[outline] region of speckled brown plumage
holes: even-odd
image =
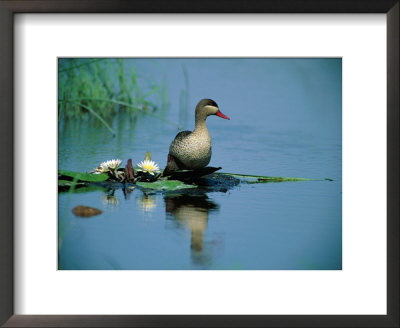
[[[164,176],[179,169],[199,169],[207,166],[211,158],[211,139],[206,126],[206,120],[209,115],[217,115],[228,120],[229,118],[220,112],[216,103],[210,99],[203,99],[197,104],[195,112],[195,128],[193,132],[189,131],[183,131],[177,134],[177,135],[170,145],[167,165],[164,171]]]

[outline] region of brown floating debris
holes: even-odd
[[[76,216],[85,217],[89,217],[103,213],[102,212],[102,211],[96,208],[81,205],[77,205],[72,211]]]

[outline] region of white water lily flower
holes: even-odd
[[[138,169],[136,170],[140,171],[154,175],[154,174],[159,172],[160,170],[158,166],[154,161],[150,160],[145,160],[137,164]]]
[[[113,171],[117,169],[120,165],[122,162],[122,160],[118,159],[113,159],[101,163],[95,170],[97,172],[104,172]]]

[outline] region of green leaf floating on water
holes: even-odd
[[[70,180],[66,180],[60,179],[58,181],[58,185],[59,187],[63,187],[67,188],[68,186],[68,188],[73,186],[74,185],[79,184],[76,182],[74,182]]]
[[[196,185],[186,184],[180,181],[174,180],[158,180],[160,181],[152,182],[137,182],[136,185],[143,188],[149,189],[170,191],[182,189],[197,188],[197,186]]]
[[[73,180],[77,181],[94,182],[101,182],[105,181],[109,179],[109,175],[105,173],[98,174],[84,173],[70,171],[62,170],[58,170],[59,180]]]

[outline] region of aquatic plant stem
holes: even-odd
[[[76,102],[72,101],[68,101],[79,106],[86,109],[87,110],[104,124],[106,127],[112,134],[114,136],[116,135],[115,131],[108,125],[102,117],[91,108],[83,104]]]
[[[146,111],[141,108],[135,106],[126,102],[115,100],[114,99],[96,98],[84,97],[86,98],[68,99],[59,100],[59,102],[70,102],[75,103],[78,101],[85,100],[100,101],[109,102],[128,107],[140,112],[142,112],[149,115],[154,117],[164,122],[174,126],[178,128],[178,129],[182,129],[183,128],[179,125],[173,122],[163,118],[160,116],[151,112]]]

